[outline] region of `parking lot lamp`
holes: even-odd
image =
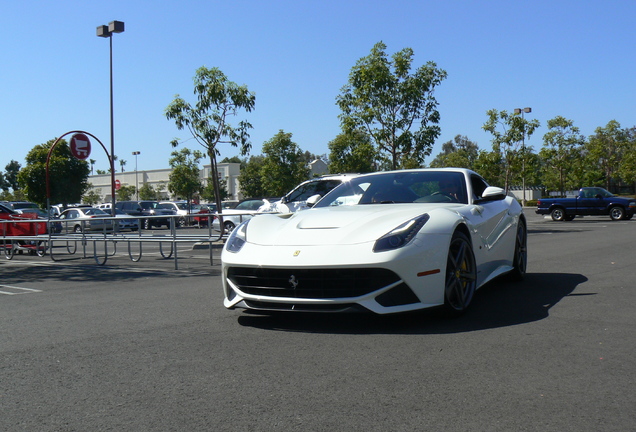
[[[137,202],[139,200],[138,183],[138,175],[137,158],[140,153],[140,151],[133,151],[132,154],[133,155],[135,156],[135,179],[136,183],[135,184],[136,194],[136,198]]]
[[[522,125],[523,128],[522,133],[522,189],[523,193],[522,204],[524,207],[526,204],[526,193],[525,170],[525,161],[526,157],[525,150],[525,122],[524,113],[529,113],[533,111],[530,107],[522,108],[515,108],[514,111],[515,114],[521,114],[523,122]]]
[[[115,205],[116,201],[115,192],[115,184],[114,143],[114,131],[113,108],[113,67],[112,44],[112,37],[113,33],[120,33],[124,32],[124,22],[118,21],[112,21],[107,25],[101,25],[97,27],[97,36],[100,37],[109,38],[110,42],[110,133],[111,137],[110,154],[111,182],[111,190],[112,216],[115,217]]]

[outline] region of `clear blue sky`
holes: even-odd
[[[126,31],[113,37],[114,66],[115,154],[127,161],[126,170],[134,170],[132,151],[140,151],[139,170],[166,168],[172,149],[169,143],[174,137],[189,139],[187,131],[180,131],[162,114],[176,94],[194,102],[192,78],[198,66],[219,67],[232,81],[245,85],[256,94],[256,111],[241,117],[253,123],[251,154],[261,154],[261,145],[283,128],[303,150],[325,155],[329,142],[340,132],[336,99],[357,59],[367,55],[376,42],[385,41],[389,54],[408,46],[414,50],[416,67],[432,60],[449,75],[436,92],[441,114],[441,134],[427,163],[439,152],[442,143],[461,133],[477,143],[481,149],[490,149],[490,136],[481,129],[489,109],[508,110],[532,106],[533,112],[527,118],[537,118],[542,124],[528,143],[540,149],[546,121],[559,115],[572,119],[586,136],[615,118],[624,128],[636,125],[636,0],[437,1],[371,0],[271,1],[160,1],[113,0],[109,1],[2,1],[0,92],[3,109],[0,118],[0,171],[12,159],[23,164],[29,149],[74,129],[89,131],[109,147],[109,40],[96,37],[96,27],[114,20],[125,21]],[[106,155],[94,149],[97,169],[108,168]],[[238,155],[237,148],[222,146],[222,157]],[[199,148],[193,139],[181,146]]]

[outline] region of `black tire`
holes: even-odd
[[[178,227],[185,227],[186,225],[186,219],[182,217],[178,219]],[[169,224],[166,226],[169,227]]]
[[[525,222],[519,221],[516,235],[515,248],[513,258],[513,269],[510,273],[511,280],[520,281],[525,278],[527,266],[527,231]]]
[[[621,220],[625,218],[625,211],[622,207],[618,206],[613,206],[615,207],[610,208],[609,213],[611,219],[614,220]]]
[[[566,216],[565,210],[564,209],[560,207],[555,207],[551,212],[551,216],[554,221],[564,221]]]
[[[231,221],[225,221],[224,223],[225,231],[226,233],[230,233],[234,230],[235,226],[235,224]]]
[[[143,229],[148,230],[152,228],[152,225],[150,220],[148,219],[144,219],[142,225],[143,225]]]
[[[457,231],[453,236],[450,243],[447,259],[445,284],[444,293],[444,307],[447,313],[452,316],[458,316],[464,313],[470,305],[476,290],[477,272],[474,254],[471,243],[468,237],[461,232]]]
[[[74,225],[74,232],[77,233],[82,233],[82,227],[80,225],[76,225],[75,227]]]

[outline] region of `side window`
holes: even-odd
[[[473,199],[480,199],[484,191],[488,186],[488,184],[480,177],[473,175],[471,177],[471,183],[473,194]]]

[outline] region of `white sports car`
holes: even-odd
[[[477,173],[466,169],[446,168],[382,172],[359,176],[346,181],[326,195],[312,209],[291,214],[261,214],[239,225],[228,238],[222,254],[222,273],[226,307],[265,311],[303,311],[332,312],[364,310],[385,314],[442,306],[451,314],[460,314],[468,308],[476,290],[495,277],[508,273],[518,280],[525,275],[527,259],[527,227],[522,208],[514,198],[506,196],[503,189],[489,186]]]

